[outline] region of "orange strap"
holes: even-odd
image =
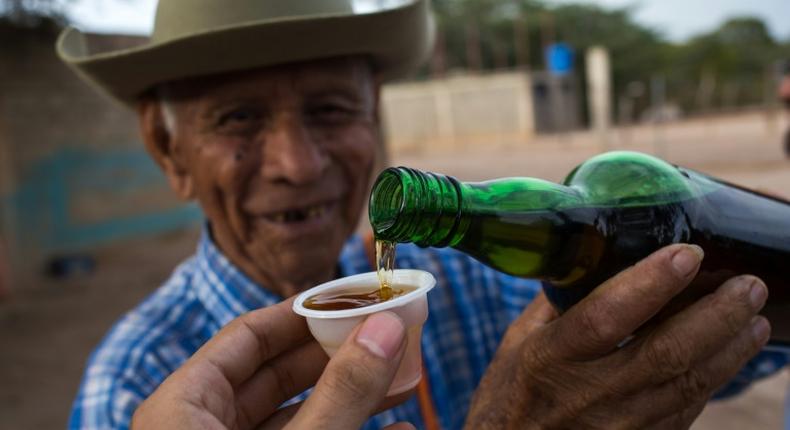
[[[441,429],[431,396],[430,384],[428,374],[423,365],[422,373],[422,377],[417,387],[417,397],[424,425],[426,430],[439,430]],[[376,269],[375,244],[374,237],[372,232],[368,232],[363,239],[365,252],[369,262],[374,269]]]
[[[423,365],[422,374],[422,378],[419,383],[417,389],[417,395],[420,409],[423,420],[425,430],[439,430],[441,429],[431,396],[429,378],[425,368]]]

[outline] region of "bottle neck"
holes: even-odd
[[[395,242],[412,242],[420,246],[443,247],[454,244],[463,234],[461,230],[463,206],[463,197],[460,183],[453,177],[402,167],[386,169],[378,178],[372,189],[369,205],[369,213],[370,221],[377,239]]]

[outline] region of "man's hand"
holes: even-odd
[[[767,287],[755,277],[745,276],[729,280],[712,293],[671,317],[639,332],[635,339],[621,347],[625,341],[689,284],[698,271],[703,254],[698,247],[675,245],[663,249],[606,282],[561,317],[557,317],[544,297],[540,297],[509,329],[473,400],[466,424],[469,429],[519,428],[536,429],[687,429],[702,410],[713,392],[735,375],[740,368],[762,348],[769,338],[770,327],[766,319],[757,315],[767,298]]]
[[[387,312],[373,315],[355,329],[327,366],[327,355],[310,335],[304,319],[291,311],[292,299],[279,304],[243,315],[224,328],[160,386],[135,412],[132,422],[132,429],[263,429],[288,427],[299,428],[347,429],[360,427],[378,408],[389,407],[406,400],[410,393],[382,402],[402,358],[406,342],[405,329],[402,321],[394,314]],[[279,409],[282,403],[316,384],[315,389],[306,402]],[[409,424],[401,423],[397,428],[411,428]]]

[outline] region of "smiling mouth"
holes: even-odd
[[[264,216],[264,218],[271,222],[279,224],[289,224],[302,223],[319,219],[328,214],[335,204],[335,202],[329,202],[298,209],[287,210]]]

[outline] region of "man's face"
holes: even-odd
[[[174,167],[188,195],[197,199],[211,222],[213,238],[232,262],[265,287],[287,296],[329,279],[333,276],[340,251],[345,241],[356,227],[366,195],[378,143],[375,84],[368,63],[361,59],[337,59],[283,66],[170,84],[164,89],[171,108],[170,145]]]

